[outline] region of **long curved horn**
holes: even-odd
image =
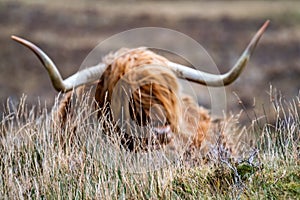
[[[66,92],[75,88],[81,85],[93,82],[97,80],[98,80],[105,70],[107,66],[105,64],[101,63],[97,65],[80,71],[71,76],[64,80],[63,80],[59,71],[52,60],[38,47],[32,43],[26,40],[16,36],[11,36],[12,39],[16,41],[25,46],[35,53],[47,71],[50,77],[52,84],[57,91]]]
[[[269,23],[268,19],[263,25],[257,32],[250,42],[245,50],[236,63],[229,72],[226,73],[221,75],[210,74],[205,72],[199,71],[186,66],[171,62],[168,62],[168,66],[175,72],[178,77],[186,79],[190,81],[209,86],[218,87],[231,84],[232,82],[236,80],[241,73],[245,67],[251,56],[259,40],[263,34]]]

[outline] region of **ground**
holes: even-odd
[[[10,35],[17,35],[30,40],[37,44],[54,60],[64,77],[76,72],[88,53],[101,41],[115,34],[129,29],[148,26],[169,28],[184,33],[199,42],[209,53],[221,72],[225,72],[231,67],[256,31],[266,19],[271,19],[270,25],[259,44],[247,68],[238,80],[226,88],[228,112],[238,113],[243,108],[245,112],[241,115],[241,122],[250,124],[253,118],[253,108],[258,116],[264,115],[264,112],[268,112],[269,92],[270,85],[280,90],[287,99],[298,95],[300,87],[299,81],[300,73],[300,2],[292,1],[268,1],[264,2],[260,1],[212,1],[120,1],[74,1],[67,3],[55,0],[50,3],[32,1],[34,0],[15,1],[1,0],[0,5],[0,42],[1,46],[0,53],[0,93],[1,113],[8,97],[14,101],[18,101],[24,92],[27,97],[27,105],[36,105],[39,101],[49,107],[53,104],[55,92],[44,69],[35,56],[25,48],[10,39]],[[210,98],[205,88],[201,86],[193,86],[199,98],[199,103],[210,108]],[[238,104],[240,99],[244,105]]]

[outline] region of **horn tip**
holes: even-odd
[[[13,39],[14,40],[20,38],[18,36],[12,35],[11,34],[11,39]]]
[[[270,23],[270,22],[269,18],[268,20],[266,20],[258,32],[260,34],[262,34],[266,29]]]
[[[11,39],[13,39],[14,41],[21,42],[25,40],[17,36],[13,35],[11,35]]]
[[[249,50],[245,52],[247,53],[246,54],[250,56],[253,52],[258,42],[264,33],[270,22],[270,20],[266,20],[259,30],[257,32],[253,38],[252,39],[247,48]]]
[[[15,40],[16,36],[15,35],[11,35],[10,38],[14,40]]]
[[[257,35],[257,36],[253,38],[257,38],[254,40],[258,40],[254,43],[257,43],[260,38],[263,34],[268,26],[270,22],[270,20],[266,20],[259,30],[258,31],[256,35]]]

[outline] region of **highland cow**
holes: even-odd
[[[96,106],[99,111],[98,117],[106,116],[113,122],[119,126],[115,132],[117,134],[123,133],[123,143],[128,149],[133,150],[140,148],[145,148],[150,144],[156,146],[169,143],[176,138],[191,146],[199,148],[208,136],[208,131],[212,123],[208,110],[198,105],[192,97],[185,95],[181,93],[178,78],[183,78],[190,81],[209,86],[218,87],[228,85],[238,78],[246,65],[258,42],[269,23],[268,20],[260,29],[253,38],[237,62],[230,71],[222,75],[218,75],[210,74],[187,67],[170,61],[166,58],[155,53],[146,48],[126,49],[121,49],[106,56],[100,64],[80,71],[64,80],[62,78],[57,68],[48,56],[40,49],[35,45],[28,41],[12,35],[12,39],[24,45],[33,51],[38,57],[48,72],[53,85],[56,90],[62,92],[67,93],[58,110],[62,119],[68,114],[66,107],[70,99],[73,90],[87,84],[97,85],[95,96]]]

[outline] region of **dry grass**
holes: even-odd
[[[247,134],[257,134],[255,149],[235,161],[227,157],[217,156],[205,165],[201,162],[193,162],[183,157],[176,152],[172,154],[164,150],[140,153],[134,153],[126,151],[106,136],[103,132],[102,123],[106,120],[104,116],[99,119],[96,118],[94,108],[85,96],[74,102],[76,110],[68,121],[65,129],[61,129],[54,121],[54,116],[41,106],[31,109],[26,108],[26,100],[24,96],[17,106],[8,101],[6,111],[0,124],[1,137],[0,150],[1,157],[0,194],[3,199],[25,199],[29,198],[38,199],[158,199],[200,199],[205,198],[222,199],[226,198],[259,199],[264,198],[268,199],[281,198],[297,199],[300,195],[299,139],[300,127],[299,107],[300,103],[299,96],[288,103],[275,95],[273,100],[274,111],[277,122],[273,125],[266,123],[261,126],[255,126],[251,129],[247,130]],[[231,129],[237,131],[236,126],[228,125]],[[76,125],[76,132],[74,133],[74,125]],[[222,153],[219,148],[218,156]]]

